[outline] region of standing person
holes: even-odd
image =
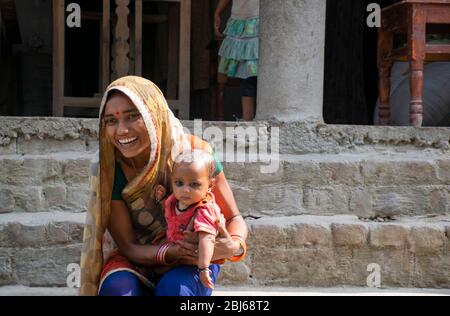
[[[220,59],[218,70],[219,73],[225,74],[229,77],[241,78],[241,94],[243,119],[247,121],[252,121],[255,116],[256,104],[259,49],[259,0],[223,0],[219,0],[214,15],[214,27],[215,33],[218,38],[224,38],[223,42],[219,51]],[[221,14],[227,7],[232,2],[232,9],[231,16],[223,33],[220,32],[221,20]]]
[[[113,81],[105,93],[100,110],[99,135],[99,158],[91,167],[90,187],[91,191],[84,233],[81,260],[81,295],[141,295],[149,293],[173,296],[202,296],[211,295],[212,291],[201,284],[197,273],[198,253],[198,240],[193,232],[185,231],[184,240],[164,247],[167,225],[164,218],[163,203],[159,200],[162,186],[170,195],[170,167],[177,156],[185,150],[200,149],[213,153],[208,143],[184,133],[181,123],[175,118],[161,92],[152,82],[139,77],[129,76]],[[247,238],[247,227],[238,209],[220,163],[215,159],[216,166],[214,195],[226,220],[226,227],[219,225],[219,235],[216,239],[213,260],[225,259],[245,253],[245,245],[241,242]],[[213,268],[213,276],[218,275],[219,266]],[[230,236],[237,235],[242,239]]]

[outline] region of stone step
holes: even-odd
[[[350,214],[365,217],[440,214],[450,213],[450,156],[427,153],[413,153],[393,154],[366,154],[301,155],[282,155],[272,162],[276,169],[274,173],[261,173],[267,168],[269,156],[263,156],[260,162],[250,162],[254,157],[247,157],[247,162],[237,162],[241,159],[245,161],[246,156],[238,155],[235,162],[224,162],[225,171],[241,211],[245,216],[283,216],[307,214],[321,215]],[[88,181],[89,168],[93,153],[65,152],[42,155],[0,155],[0,212],[35,212],[51,210],[77,211],[86,209],[89,194]]]
[[[329,153],[358,152],[371,154],[375,152],[387,152],[422,151],[426,149],[438,152],[450,152],[450,129],[443,127],[422,128],[406,127],[328,125],[319,123],[297,122],[270,122],[266,121],[244,122],[202,122],[196,130],[194,121],[183,121],[182,123],[190,132],[201,136],[217,148],[232,150],[236,147],[251,148],[262,145],[272,146],[272,140],[279,145],[280,152],[286,154]],[[0,154],[37,154],[45,152],[78,151],[95,151],[98,146],[98,119],[42,117],[0,117]]]
[[[221,276],[223,285],[240,284],[249,284],[257,286],[311,286],[328,287],[344,285],[359,286],[366,286],[368,278],[378,272],[382,286],[398,287],[441,288],[450,288],[450,215],[437,217],[411,217],[383,223],[362,221],[353,216],[305,216],[270,218],[248,221],[250,232],[248,243],[249,255],[243,263],[225,266]]]
[[[70,273],[67,269],[70,263],[79,264],[82,244],[83,229],[85,218],[85,213],[47,212],[42,213],[18,213],[0,214],[0,285],[17,284],[32,286],[43,286],[66,285],[66,280]]]
[[[222,297],[251,296],[264,296],[268,297],[281,296],[450,296],[450,289],[419,289],[397,288],[387,288],[379,289],[375,288],[345,287],[323,288],[287,287],[229,287],[217,286],[213,292],[212,296]],[[0,296],[74,296],[78,295],[78,289],[65,287],[36,287],[14,286],[4,286],[0,288]]]
[[[218,284],[222,286],[311,286],[316,287],[353,286],[366,287],[369,275],[379,269],[382,287],[450,288],[450,215],[435,217],[417,217],[403,218],[390,222],[360,221],[356,216],[299,216],[248,220],[250,231],[248,242],[248,256],[244,262],[234,264],[225,263]],[[32,217],[28,214],[0,214],[0,285],[19,285],[43,287],[56,286],[66,286],[68,278],[74,270],[69,265],[79,263],[82,244],[83,214],[73,214],[61,212],[39,213]]]

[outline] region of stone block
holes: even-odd
[[[410,232],[411,240],[411,247],[414,252],[418,255],[425,255],[442,252],[444,248],[446,242],[446,238],[445,231],[439,228],[435,227],[413,227]]]
[[[323,182],[320,177],[320,172],[321,170],[318,162],[311,158],[310,160],[286,161],[283,164],[285,180],[286,182],[291,183],[302,185],[318,186],[324,183]]]
[[[349,210],[351,214],[357,215],[361,217],[369,218],[374,215],[373,208],[372,203],[373,205],[372,195],[369,189],[365,188],[350,188]]]
[[[64,222],[55,222],[44,225],[29,226],[13,222],[6,225],[0,225],[0,246],[7,247],[19,247],[23,248],[28,247],[46,247],[59,244],[78,243],[82,242],[83,229],[83,225],[78,223]]]
[[[303,247],[325,247],[330,245],[331,241],[331,232],[330,227],[312,224],[301,223],[299,224],[292,225],[286,228],[287,235],[287,239],[288,247],[294,247],[292,248]]]
[[[428,192],[431,188],[427,187],[396,186],[395,186],[391,187],[379,187],[373,189],[372,197],[372,204],[374,215],[379,216],[388,216],[392,217],[400,215],[423,215],[429,213],[430,211],[427,199]]]
[[[39,158],[31,158],[15,156],[12,158],[4,158],[0,159],[0,168],[4,171],[0,180],[0,183],[11,185],[42,185],[42,183],[48,183],[60,181],[61,171],[61,165],[57,160],[45,157]]]
[[[438,178],[445,184],[446,184],[450,183],[450,159],[443,159],[441,160],[437,160],[436,162],[438,169]]]
[[[42,192],[42,187],[38,186],[28,186],[24,187],[16,187],[12,190],[14,195],[15,203],[15,207],[14,212],[39,212],[44,211],[44,202]]]
[[[67,204],[67,191],[65,185],[61,184],[59,185],[49,186],[45,186],[43,189],[43,194],[42,192],[45,202],[45,208],[47,209],[51,209],[56,210],[63,209]]]
[[[401,161],[403,160],[384,161],[370,160],[362,163],[362,172],[366,184],[373,185],[384,186],[407,185],[424,185],[441,184],[437,176],[437,170],[436,166],[433,162],[425,161]]]
[[[78,211],[82,211],[87,210],[87,208],[89,201],[89,195],[90,191],[87,182],[86,185],[80,186],[71,186],[67,187],[67,202],[65,206],[70,209]]]
[[[325,187],[315,187],[307,185],[303,187],[303,208],[308,215],[312,213],[320,215],[348,214],[349,212],[350,189],[342,185],[329,186]]]
[[[64,182],[67,184],[85,184],[89,183],[89,174],[91,159],[82,157],[84,158],[73,159],[69,159],[65,161],[63,168],[63,172]]]
[[[450,202],[449,199],[449,192],[444,188],[442,189],[437,189],[430,192],[428,196],[428,209],[430,213],[437,214],[443,214],[448,212],[449,210],[449,206]]]
[[[48,138],[41,139],[35,136],[29,137],[22,137],[18,138],[17,147],[17,154],[43,154],[51,152],[53,153],[58,152],[86,152],[86,144],[84,139],[63,139],[65,140],[47,139]]]
[[[39,248],[41,249],[28,248],[18,249],[13,259],[13,268],[18,280],[19,284],[27,286],[38,286],[42,287],[57,286],[67,286],[66,280],[69,274],[66,267],[71,263],[79,263],[81,255],[81,244],[69,245],[51,248]]]
[[[221,269],[217,283],[221,285],[247,285],[252,282],[251,277],[251,271],[248,263],[244,262],[232,263],[228,262],[220,267]]]
[[[2,286],[12,284],[15,282],[11,260],[12,252],[10,249],[0,248],[0,286]]]
[[[319,162],[320,170],[320,178],[322,181],[322,185],[339,184],[344,184],[350,186],[355,186],[363,184],[364,180],[360,171],[359,162],[353,162],[342,160],[344,161],[330,162]]]
[[[363,246],[367,244],[368,234],[368,228],[361,224],[332,224],[331,228],[334,244],[338,246],[348,247],[352,248],[355,247],[359,247]]]
[[[5,138],[0,136],[0,155],[12,155],[16,154],[17,150],[16,143],[16,138],[10,139],[12,138],[7,137]]]
[[[402,248],[407,245],[409,230],[408,232],[408,228],[399,225],[385,224],[381,224],[377,225],[372,225],[370,228],[370,245],[377,248],[383,248],[387,247]]]
[[[275,225],[251,225],[250,227],[248,239],[247,244],[249,251],[258,247],[279,248],[285,248],[287,245],[287,233],[285,228],[281,226]]]
[[[15,208],[15,203],[14,194],[11,188],[8,188],[0,187],[0,213],[4,213],[13,212]]]

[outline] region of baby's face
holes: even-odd
[[[206,197],[210,185],[210,181],[207,166],[199,166],[199,164],[194,162],[195,163],[177,163],[175,164],[172,176],[172,186],[174,195],[179,202],[179,207],[184,208],[200,201]]]

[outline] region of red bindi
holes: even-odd
[[[118,112],[116,112],[116,116],[117,116],[121,113]]]

